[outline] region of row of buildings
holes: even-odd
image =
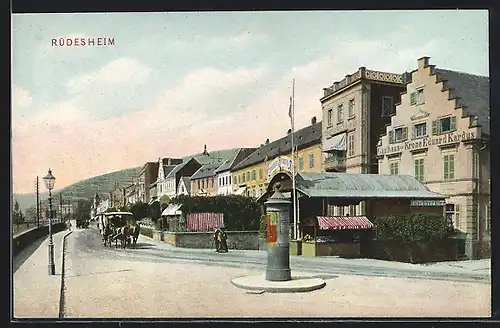
[[[456,228],[464,232],[469,243],[489,242],[491,227],[490,201],[489,78],[435,67],[429,63],[428,56],[417,60],[416,70],[402,74],[369,70],[364,67],[323,89],[321,100],[322,118],[318,123],[315,116],[308,125],[293,134],[296,151],[292,156],[291,130],[278,140],[266,142],[259,147],[238,149],[229,158],[203,165],[194,158],[186,161],[174,158],[160,158],[157,162],[147,162],[133,183],[110,193],[109,206],[116,207],[141,201],[146,202],[160,201],[182,194],[204,196],[238,194],[259,198],[266,192],[270,178],[276,170],[291,171],[293,164],[296,172],[337,172],[371,174],[412,175],[432,191],[446,196],[445,215],[453,221]],[[363,202],[348,209],[335,205],[332,215],[342,215],[347,211],[352,215],[365,215],[365,206]]]

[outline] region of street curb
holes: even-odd
[[[64,292],[65,288],[65,283],[64,279],[65,275],[65,245],[66,237],[72,233],[73,231],[70,230],[63,236],[61,246],[61,277],[60,290],[59,311],[59,318],[63,318],[64,316],[65,308],[64,310],[65,294]]]
[[[291,280],[287,281],[266,281],[264,275],[239,277],[231,280],[231,283],[235,286],[239,288],[251,291],[257,291],[260,295],[264,292],[273,293],[297,293],[308,292],[320,289],[326,286],[326,283],[323,279],[308,275],[302,274],[293,274]]]

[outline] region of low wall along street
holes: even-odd
[[[44,227],[35,228],[22,233],[17,235],[13,238],[12,243],[13,256],[17,255],[21,251],[27,246],[34,242],[40,238],[48,235],[48,226],[42,226]],[[57,223],[52,225],[52,234],[62,231],[66,229],[65,223]]]
[[[214,248],[213,241],[213,232],[177,232],[161,231],[155,230],[153,233],[153,239],[167,243],[177,247],[192,248]],[[259,250],[259,231],[227,231],[227,243],[229,249],[252,250]]]

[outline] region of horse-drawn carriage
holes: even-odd
[[[112,242],[115,241],[115,247],[118,247],[118,242],[120,242],[122,248],[126,248],[128,246],[136,246],[137,241],[140,231],[140,227],[131,212],[107,212],[99,215],[98,222],[104,246],[112,247]]]

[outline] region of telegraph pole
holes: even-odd
[[[40,225],[39,223],[40,219],[40,207],[39,190],[39,178],[37,175],[36,180],[36,200],[37,204],[36,207],[36,211],[37,227],[41,226]]]

